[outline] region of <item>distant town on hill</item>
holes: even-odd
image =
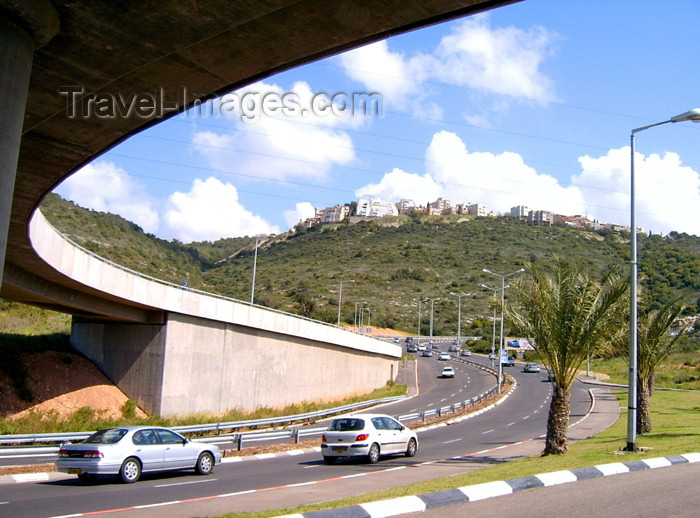
[[[594,278],[615,264],[626,270],[629,263],[629,232],[608,228],[592,229],[563,224],[527,224],[527,220],[510,216],[477,216],[466,214],[439,214],[415,211],[407,215],[374,217],[351,224],[349,217],[337,223],[300,224],[284,234],[257,237],[258,248],[253,303],[337,324],[339,301],[341,305],[341,324],[353,328],[360,308],[373,325],[417,334],[420,320],[421,335],[429,332],[431,308],[435,335],[456,335],[459,320],[462,335],[491,336],[494,293],[480,286],[500,287],[500,281],[482,270],[505,274],[534,265],[546,265],[555,257],[566,257],[584,266]],[[176,240],[167,241],[143,232],[140,227],[114,214],[86,210],[53,194],[45,199],[40,209],[58,231],[78,245],[106,259],[146,275],[195,289],[250,302],[256,237],[248,236],[182,244]],[[656,308],[679,293],[684,296],[688,306],[683,317],[696,316],[700,305],[700,237],[673,232],[667,236],[639,234],[640,297],[643,303]]]

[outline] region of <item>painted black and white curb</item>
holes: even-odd
[[[437,507],[474,501],[511,494],[517,491],[534,488],[551,486],[569,482],[675,465],[679,464],[700,462],[700,453],[690,453],[676,456],[655,458],[636,461],[605,464],[593,467],[547,473],[515,479],[485,483],[437,492],[373,502],[349,507],[324,510],[300,514],[285,515],[277,518],[369,518],[395,516],[407,513],[418,512]]]

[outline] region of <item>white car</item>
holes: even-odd
[[[416,455],[418,444],[417,434],[394,418],[381,414],[357,414],[348,416],[335,418],[322,437],[321,449],[324,461],[328,464],[334,464],[339,457],[366,457],[370,463],[376,463],[382,455],[395,454],[403,454],[408,457],[412,457]]]
[[[455,372],[453,368],[454,367],[449,366],[448,367],[444,367],[442,370],[441,377],[446,378],[454,378],[455,376]]]
[[[444,361],[448,361],[451,359],[451,355],[450,354],[446,352],[439,353],[438,360]]]
[[[89,481],[100,475],[119,475],[124,483],[134,483],[140,478],[141,473],[174,470],[194,469],[198,474],[207,475],[221,462],[222,455],[218,446],[190,440],[171,430],[159,427],[145,426],[127,426],[104,429],[96,432],[80,443],[69,443],[61,445],[56,465],[57,471],[77,475],[80,480]]]
[[[468,349],[462,349],[460,353],[461,356],[465,356],[468,357],[472,355],[471,351]]]

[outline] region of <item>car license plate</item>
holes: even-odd
[[[335,446],[337,447],[333,447],[333,451],[338,452],[343,452],[347,451],[347,447],[345,446]]]
[[[77,475],[82,474],[83,470],[78,468],[72,468],[68,469],[68,474],[75,474]]]

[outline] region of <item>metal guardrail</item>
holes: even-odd
[[[281,424],[303,423],[371,406],[394,402],[406,398],[406,396],[395,396],[346,405],[334,408],[289,416],[255,420],[170,427],[181,434],[200,434],[208,432],[217,432],[212,436],[195,439],[204,442],[220,442],[224,439],[233,442],[238,450],[242,449],[246,443],[273,440],[292,439],[296,444],[304,437],[322,434],[327,428],[301,429],[297,427],[290,427],[277,430],[269,430],[238,432],[233,431],[245,428],[269,427]],[[10,456],[58,453],[59,446],[28,447],[22,445],[48,443],[59,443],[83,440],[93,433],[93,431],[38,434],[0,435],[0,444],[21,446],[0,448],[0,458]],[[402,422],[419,420],[424,421],[428,418],[464,410],[496,392],[497,385],[475,397],[445,406],[395,417]],[[471,365],[480,369],[496,374],[494,370],[487,366],[455,356],[454,360]],[[226,433],[227,429],[233,433]]]
[[[195,425],[175,426],[170,428],[182,434],[199,434],[209,432],[216,432],[217,436],[221,436],[226,430],[235,430],[246,428],[268,427],[286,423],[290,424],[315,420],[375,405],[389,403],[406,398],[406,396],[396,396],[350,404],[338,407],[301,414],[263,419]],[[0,444],[25,444],[48,443],[59,443],[76,440],[83,440],[95,431],[86,431],[84,432],[70,432],[39,434],[0,435]],[[255,435],[255,431],[249,434]]]

